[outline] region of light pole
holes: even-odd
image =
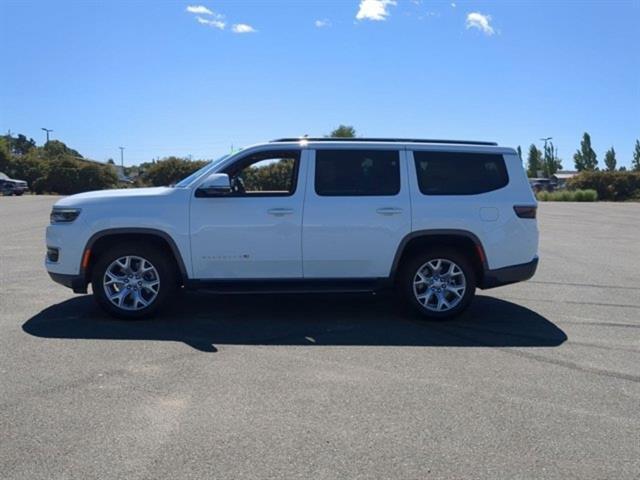
[[[49,141],[49,136],[50,132],[53,132],[53,130],[42,127],[41,130],[45,131],[46,133],[46,143],[50,142]]]
[[[124,168],[123,155],[123,154],[125,147],[120,146],[119,149],[120,149],[121,163],[122,168]]]
[[[544,142],[544,147],[546,152],[547,145],[547,142],[551,140],[552,140],[553,137],[548,137],[544,138],[539,139]]]

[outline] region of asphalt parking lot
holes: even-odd
[[[129,323],[106,318],[87,296],[78,296],[50,281],[43,267],[44,231],[54,197],[0,198],[0,477],[8,479],[173,478],[322,478],[493,478],[640,478],[640,204],[542,204],[540,209],[541,265],[533,281],[480,293],[472,308],[460,319],[445,323],[425,323],[413,320],[388,296],[263,296],[221,297],[198,293],[186,294],[166,315],[155,321]]]

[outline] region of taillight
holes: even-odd
[[[533,206],[529,205],[525,206],[519,205],[521,206],[515,206],[513,207],[516,214],[519,218],[535,219],[537,211],[537,206]]]

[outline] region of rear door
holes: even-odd
[[[371,149],[348,146],[341,148],[327,146],[310,151],[310,167],[308,171],[302,234],[303,270],[304,278],[380,278],[389,276],[394,257],[401,239],[411,231],[410,197],[407,176],[407,167],[404,149],[386,147]]]

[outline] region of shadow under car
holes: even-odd
[[[530,309],[504,300],[479,295],[468,310],[456,319],[443,322],[427,322],[412,316],[393,297],[386,295],[236,295],[223,296],[189,292],[184,294],[170,307],[153,320],[123,321],[106,316],[94,303],[90,296],[75,297],[47,308],[25,322],[22,330],[37,337],[66,339],[144,340],[183,342],[203,352],[216,352],[216,345],[284,345],[450,347],[548,347],[561,345],[568,337],[553,323]]]

